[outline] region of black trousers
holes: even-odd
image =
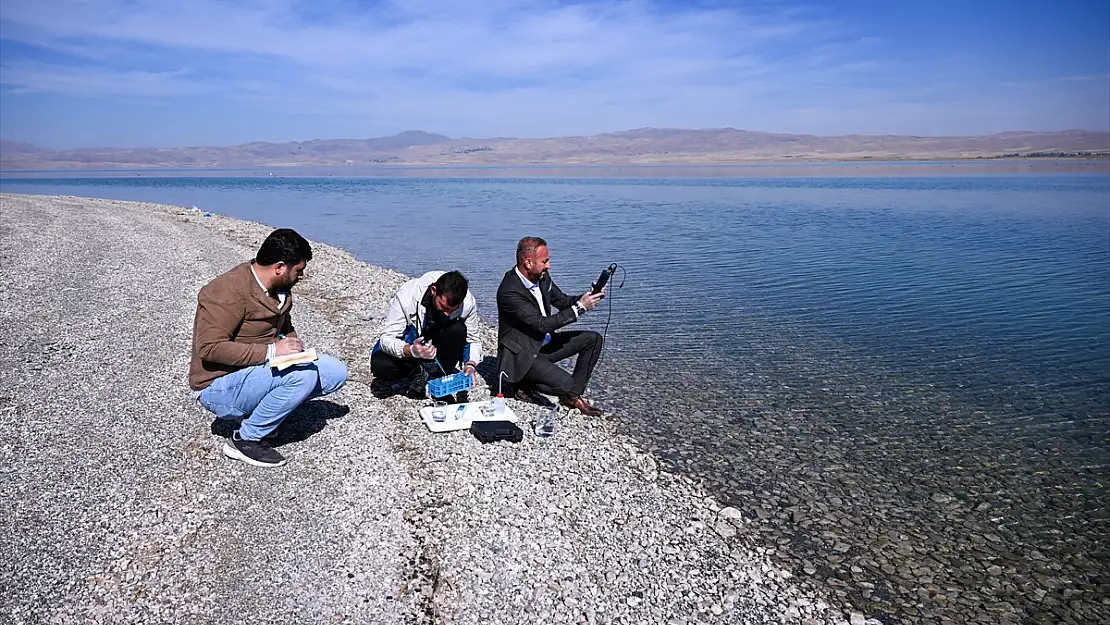
[[[457,372],[456,363],[461,362],[467,342],[467,332],[465,321],[460,318],[432,327],[426,337],[437,348],[437,358],[448,374]],[[425,361],[414,358],[397,358],[380,349],[371,355],[371,372],[375,378],[390,381],[411,378]],[[444,374],[435,366],[435,373],[429,377],[435,378]]]
[[[537,357],[522,380],[525,385],[530,384],[541,393],[562,396],[570,394],[583,395],[603,347],[603,338],[598,332],[586,330],[554,333],[549,343],[541,348]],[[554,363],[576,355],[578,356],[572,375]]]

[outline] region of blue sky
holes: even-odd
[[[459,137],[582,135],[648,126],[688,128],[728,127],[789,133],[946,135],[1077,128],[1106,131],[1110,124],[1110,2],[1077,0],[766,1],[451,0],[3,0],[0,4],[0,137],[49,147],[230,145],[244,142],[374,137],[414,128]]]

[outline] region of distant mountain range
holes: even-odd
[[[0,140],[0,170],[136,168],[237,168],[303,166],[431,165],[612,164],[716,163],[805,160],[814,161],[908,159],[961,159],[1012,156],[1110,156],[1110,133],[1073,130],[1054,132],[1008,132],[983,136],[937,137],[882,135],[821,136],[766,133],[729,128],[695,130],[645,128],[597,135],[550,138],[455,138],[419,131],[406,131],[393,136],[365,139],[339,139],[281,143],[257,142],[228,147],[154,148],[86,148],[56,151],[18,142]]]

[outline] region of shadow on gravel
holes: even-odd
[[[499,372],[497,356],[490,355],[483,358],[482,362],[478,363],[477,370],[478,375],[483,378],[487,385],[491,390],[491,395],[496,395],[498,387],[498,376]],[[510,385],[508,382],[504,382],[504,390],[508,390]]]
[[[388,381],[375,378],[371,381],[370,389],[372,395],[379,399],[385,399],[398,395],[407,395],[409,380],[407,379]],[[496,356],[486,356],[477,367],[477,373],[484,379],[492,394],[496,394],[498,374],[497,360]],[[507,393],[511,391],[511,384],[505,382],[504,387]]]
[[[499,390],[508,398],[513,398],[520,401],[537,405],[548,409],[555,405],[550,397],[537,392],[521,383],[514,384],[500,379],[497,358],[493,356],[486,356],[477,368],[477,372],[485,381],[490,390],[490,396],[496,395]]]
[[[268,440],[272,446],[277,447],[305,440],[323,430],[327,425],[328,420],[345,416],[351,411],[347,405],[340,405],[328,400],[317,399],[305,403],[288,416],[282,424]],[[211,425],[211,434],[228,439],[239,426],[241,420],[232,420],[215,418]]]
[[[405,395],[407,390],[408,380],[390,381],[385,381],[377,379],[373,379],[370,386],[371,394],[378,399],[385,399],[397,395]]]
[[[498,362],[496,356],[486,356],[477,367],[477,373],[483,379],[490,390],[491,396],[497,394],[499,387],[506,397],[513,398],[523,402],[535,404],[545,408],[549,408],[555,405],[549,397],[523,387],[520,383],[515,385],[506,381],[499,384],[499,375]],[[386,399],[397,395],[408,396],[409,379],[391,381],[381,380],[376,378],[371,381],[370,387],[372,395],[379,399]]]

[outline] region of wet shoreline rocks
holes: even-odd
[[[1072,460],[1081,450],[1067,439],[1043,437],[1030,453],[1025,441],[961,427],[952,407],[949,421],[935,416],[937,406],[901,401],[895,406],[869,403],[868,389],[836,389],[844,399],[813,398],[799,385],[760,394],[758,380],[732,396],[722,397],[705,381],[678,371],[673,374],[684,393],[664,401],[652,396],[652,379],[641,388],[605,389],[604,400],[646,417],[624,428],[666,468],[697,477],[701,486],[724,505],[734,505],[748,521],[745,530],[760,544],[773,546],[775,561],[837,603],[888,622],[1085,623],[1110,619],[1110,586],[1108,581],[1106,465],[1095,462],[1077,468]],[[610,364],[612,377],[628,381],[643,378],[634,369],[622,370]]]

